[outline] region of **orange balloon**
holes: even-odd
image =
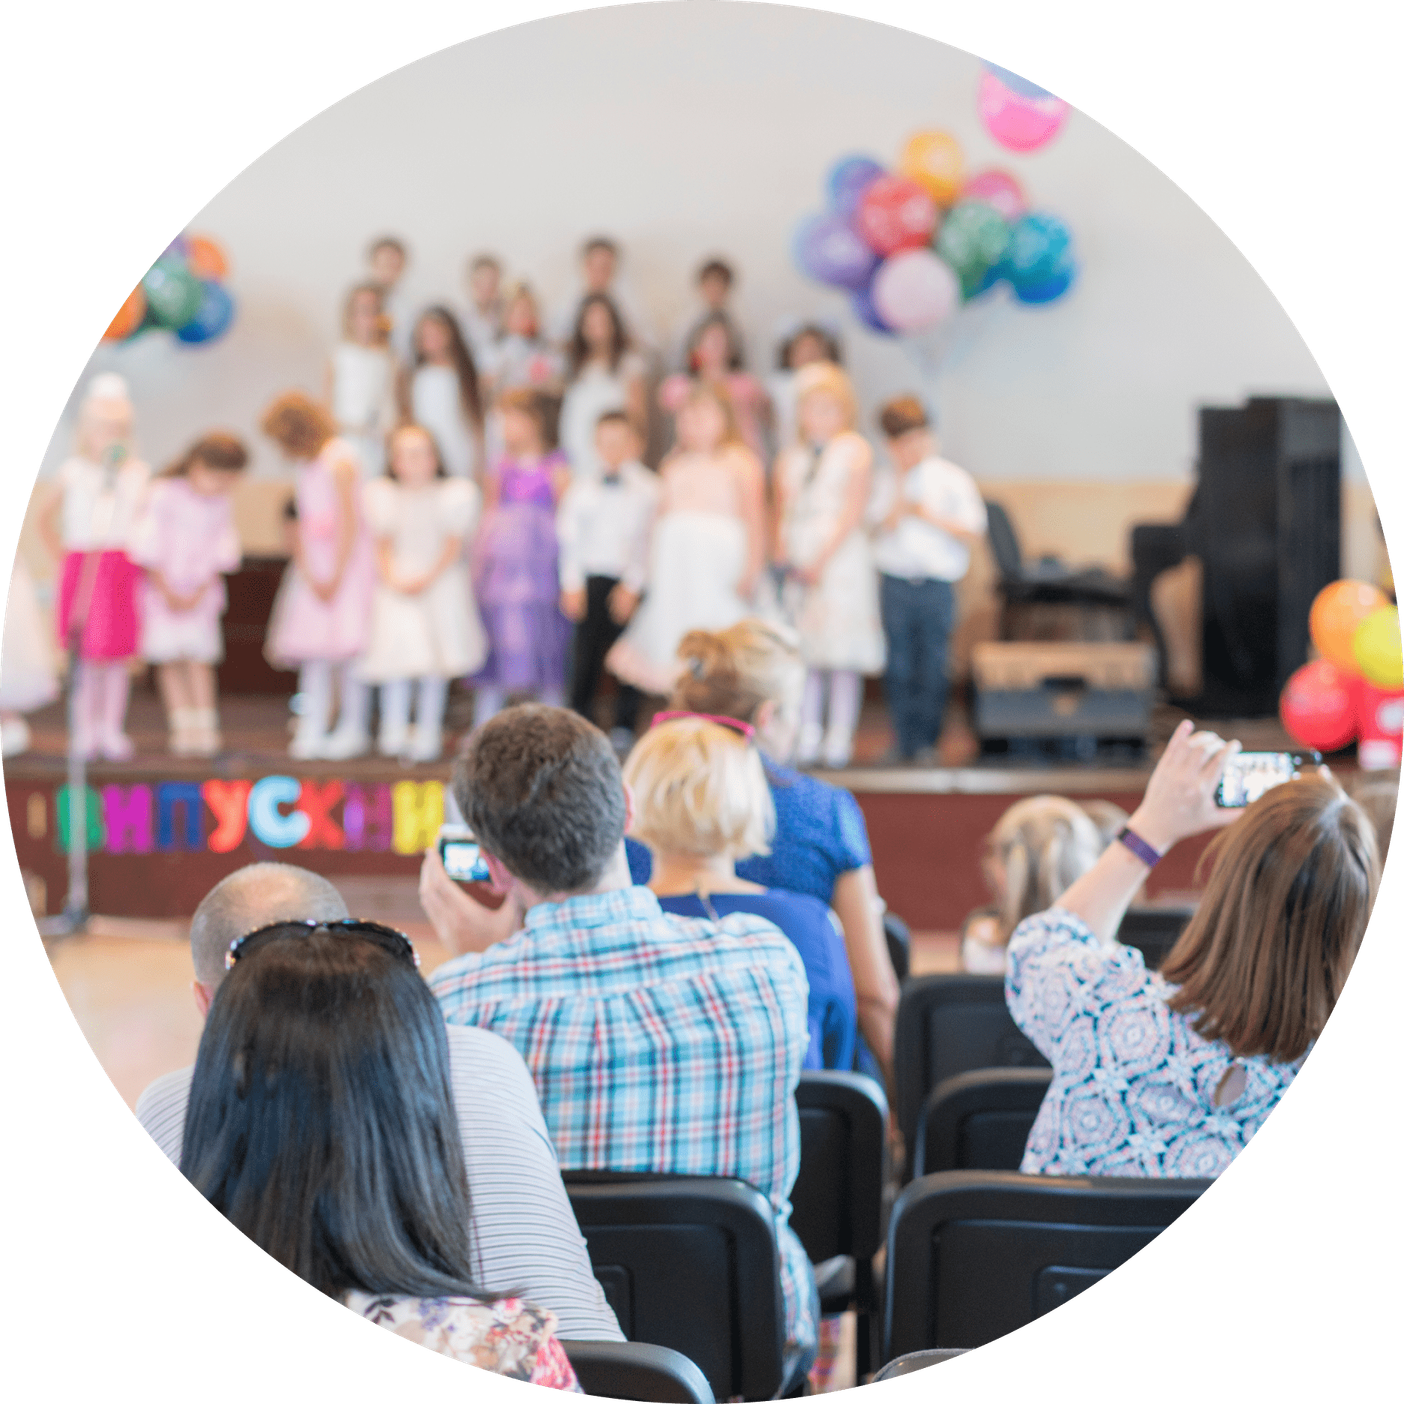
[[[225,276],[228,270],[227,258],[222,249],[216,242],[206,236],[192,235],[186,237],[186,261],[190,272],[196,277],[203,280],[217,280]]]
[[[1309,617],[1309,628],[1312,641],[1322,656],[1337,666],[1353,674],[1360,672],[1353,645],[1356,631],[1364,619],[1390,602],[1378,588],[1366,582],[1341,579],[1325,587],[1318,595],[1312,605]]]
[[[146,298],[139,284],[127,298],[103,335],[102,340],[120,341],[135,332],[144,319],[146,310]]]
[[[899,172],[924,187],[940,207],[950,207],[959,198],[964,178],[963,156],[959,144],[953,136],[944,131],[923,131],[915,134],[906,143],[899,161]]]

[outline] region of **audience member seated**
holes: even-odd
[[[1051,1063],[1055,1074],[1027,1142],[1021,1171],[1066,1175],[1216,1177],[1248,1142],[1291,1084],[1337,1001],[1363,935],[1379,878],[1376,840],[1368,817],[1325,772],[1277,785],[1244,810],[1218,808],[1213,797],[1225,764],[1238,747],[1184,723],[1174,733],[1123,836],[1050,909],[1021,923],[1009,940],[1006,994],[1013,1019]],[[1233,822],[1210,846],[1213,869],[1199,907],[1156,974],[1146,972],[1140,951],[1114,942],[1121,918],[1151,865],[1180,839]]]
[[[851,792],[785,766],[796,748],[805,669],[796,644],[777,629],[751,618],[720,632],[694,631],[683,638],[678,651],[687,666],[669,704],[673,709],[733,718],[754,726],[777,818],[769,854],[749,858],[737,863],[737,876],[765,887],[808,894],[833,909],[842,927],[857,1001],[860,1034],[877,1065],[864,1069],[890,1082],[899,984],[888,953],[864,816]],[[648,883],[652,864],[643,844],[629,843],[630,866],[636,882]]]
[[[555,1314],[520,1298],[489,1293],[474,1281],[469,1187],[456,1129],[445,1026],[406,936],[374,923],[323,924],[282,921],[240,939],[229,951],[232,969],[213,1000],[195,1064],[180,1168],[193,1185],[259,1248],[314,1287],[386,1329],[437,1352],[509,1377],[579,1393],[575,1374],[556,1335]]]
[[[817,1292],[805,1251],[788,1222],[801,1147],[794,1093],[808,1046],[807,983],[799,953],[771,923],[742,912],[709,922],[667,916],[650,890],[632,885],[622,840],[633,808],[608,738],[574,712],[535,704],[512,707],[473,732],[455,768],[452,790],[464,818],[476,834],[495,887],[524,914],[524,927],[501,941],[503,920],[462,887],[442,893],[437,853],[426,854],[422,887],[437,895],[425,905],[445,946],[459,955],[435,971],[430,983],[450,1024],[471,1024],[500,1033],[520,1050],[532,1072],[563,1169],[735,1176],[762,1190],[774,1205],[785,1306],[787,1383],[800,1385],[816,1353]]]
[[[960,956],[962,969],[971,973],[1003,974],[1006,966],[1006,948],[1012,932],[1022,919],[1051,907],[1072,883],[1090,868],[1110,841],[1082,806],[1059,796],[1042,795],[1025,798],[1008,808],[987,837],[983,871],[994,904],[970,912],[961,931]],[[1117,830],[1127,821],[1124,812],[1117,810],[1121,817]]]
[[[592,1272],[587,1250],[569,1202],[529,1073],[517,1052],[501,1038],[462,1027],[448,1029],[449,1070],[462,1150],[472,1194],[472,1232],[478,1281],[500,1290],[519,1291],[557,1315],[564,1338],[618,1340],[623,1336]],[[260,862],[227,875],[198,905],[190,929],[196,1004],[205,1015],[225,977],[225,957],[235,939],[271,923],[297,921],[345,922],[348,912],[338,890],[322,876],[290,865]],[[139,1120],[166,1156],[180,1164],[193,1067],[157,1078],[143,1093],[135,1108]]]
[[[1375,829],[1381,872],[1386,861],[1396,812],[1399,788],[1399,776],[1397,771],[1359,771],[1354,774],[1349,793],[1371,819]]]
[[[852,978],[839,925],[828,908],[812,896],[764,887],[736,876],[735,860],[768,853],[776,813],[749,723],[659,712],[651,730],[634,746],[623,771],[634,796],[635,815],[631,833],[649,847],[653,862],[650,886],[665,913],[714,921],[741,911],[767,919],[780,929],[801,954],[809,984],[808,1017],[810,1038],[804,1067],[853,1070],[856,1036],[856,1009]]]

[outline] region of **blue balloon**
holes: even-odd
[[[234,314],[234,300],[221,284],[212,280],[206,280],[202,282],[203,295],[200,306],[193,319],[176,330],[176,336],[185,343],[198,344],[212,340],[223,334],[232,322]]]
[[[1013,284],[1015,297],[1022,303],[1033,305],[1046,304],[1059,298],[1068,291],[1076,275],[1076,267],[1070,263],[1062,272],[1043,280]]]
[[[848,219],[855,213],[864,191],[871,182],[885,173],[885,167],[871,158],[859,155],[851,155],[836,162],[829,172],[826,183],[829,204],[832,212]]]
[[[1031,99],[1048,98],[1054,95],[1017,74],[988,62],[986,66],[1009,91],[1022,98]]]
[[[1055,216],[1039,213],[1029,213],[1014,224],[1003,262],[1005,273],[1012,283],[1033,283],[1046,280],[1060,273],[1072,257],[1072,238],[1067,226]]]
[[[870,330],[878,334],[891,336],[895,334],[894,329],[885,322],[872,303],[870,286],[852,292],[850,296],[850,304],[855,317]]]
[[[798,268],[808,276],[828,285],[852,290],[866,287],[879,259],[845,221],[831,214],[807,216],[796,229],[793,244],[793,256]]]

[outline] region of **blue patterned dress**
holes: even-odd
[[[1015,1022],[1053,1066],[1054,1075],[1031,1132],[1020,1169],[1027,1174],[1216,1178],[1253,1136],[1294,1079],[1306,1055],[1290,1063],[1275,1063],[1263,1057],[1235,1059],[1226,1044],[1205,1040],[1190,1027],[1197,1015],[1173,1012],[1166,1003],[1176,988],[1146,969],[1140,951],[1119,944],[1103,945],[1080,919],[1056,907],[1022,921],[1009,940],[1005,995]],[[1247,1077],[1243,1093],[1227,1107],[1214,1106],[1214,1093],[1237,1060]]]

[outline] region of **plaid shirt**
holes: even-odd
[[[466,954],[439,967],[429,981],[449,1023],[473,1024],[501,1035],[517,1048],[531,1070],[562,1168],[736,1177],[762,1190],[775,1208],[789,1351],[809,1349],[817,1340],[809,1262],[787,1219],[801,1152],[794,1094],[809,1041],[806,976],[798,952],[769,921],[740,913],[715,922],[667,916],[647,888],[632,887],[535,906],[527,914],[524,930],[483,952]]]

